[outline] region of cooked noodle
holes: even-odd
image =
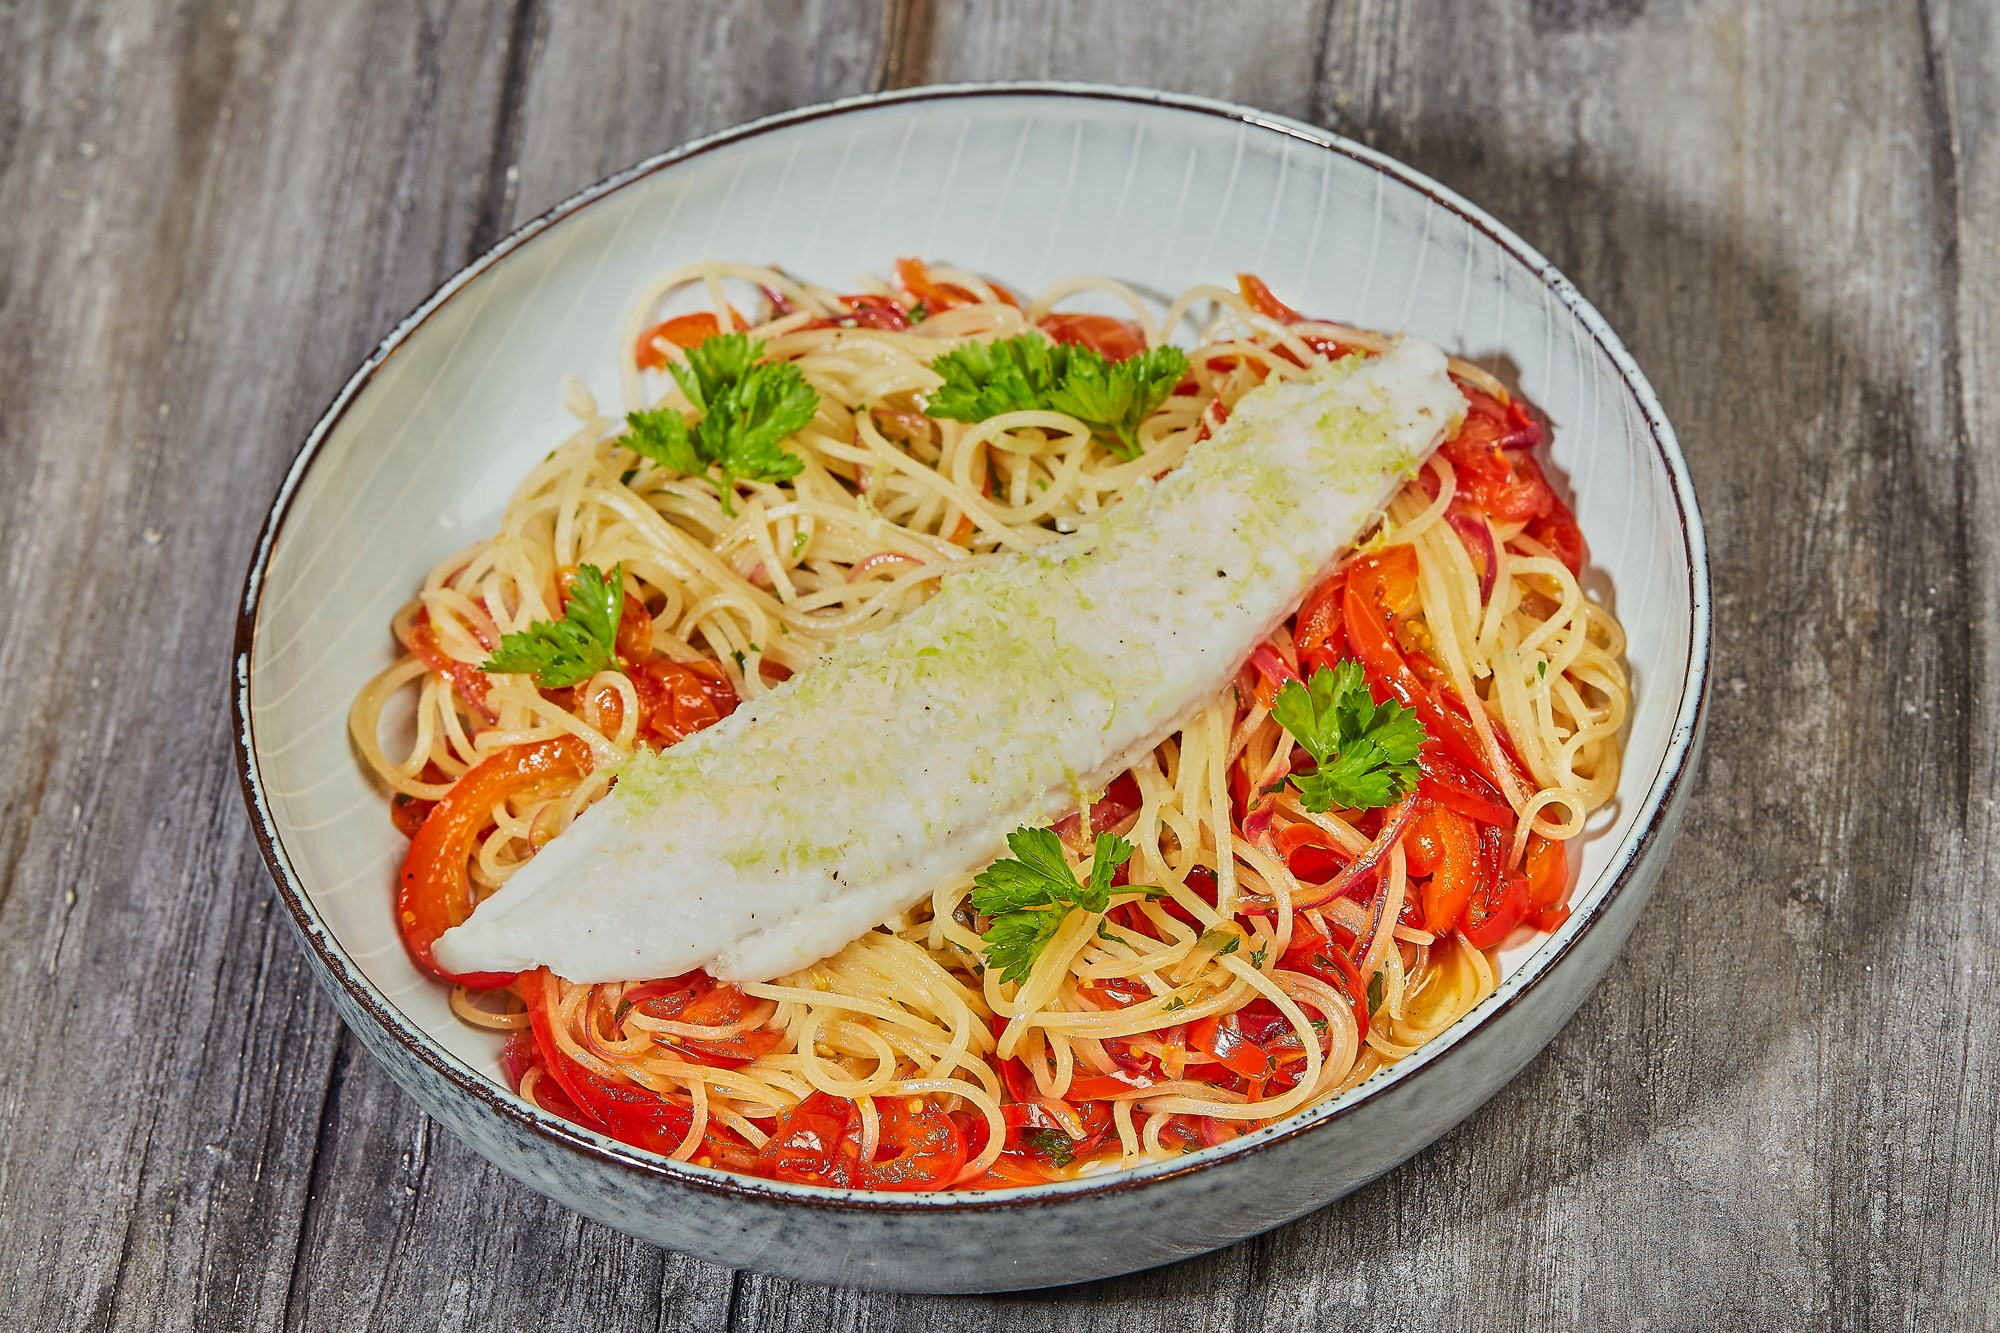
[[[356,698],[350,724],[359,755],[415,817],[475,764],[506,749],[569,734],[589,746],[590,773],[513,795],[494,808],[468,862],[473,898],[482,900],[611,786],[616,765],[655,735],[633,676],[609,669],[576,689],[538,690],[529,677],[478,674],[502,634],[562,616],[562,579],[582,564],[622,568],[627,592],[648,612],[646,654],[699,667],[711,697],[751,698],[812,665],[835,641],[890,621],[922,603],[945,572],[1045,543],[1103,511],[1133,481],[1169,470],[1245,391],[1345,353],[1379,352],[1390,339],[1337,324],[1281,321],[1230,289],[1202,286],[1183,294],[1165,314],[1108,278],[1069,280],[1020,306],[972,273],[931,268],[937,299],[912,328],[827,327],[858,307],[775,269],[711,262],[667,273],[636,304],[622,345],[681,355],[645,331],[694,294],[726,329],[742,309],[772,308],[750,333],[799,369],[821,399],[817,417],[787,442],[804,469],[784,482],[739,482],[727,514],[711,481],[677,475],[620,445],[621,423],[572,380],[564,394],[580,425],[521,482],[494,535],[440,562],[391,625],[403,653]],[[720,1025],[677,1021],[627,997],[635,983],[525,987],[564,1057],[601,1078],[651,1091],[690,1117],[668,1155],[744,1168],[781,1115],[814,1091],[858,1102],[862,1161],[872,1158],[892,1098],[947,1110],[981,1147],[946,1184],[1006,1185],[1137,1163],[1221,1140],[1324,1100],[1428,1042],[1493,990],[1494,952],[1423,930],[1406,837],[1397,839],[1359,897],[1299,878],[1269,832],[1299,828],[1338,863],[1365,855],[1388,815],[1306,811],[1281,792],[1253,830],[1244,801],[1287,773],[1294,748],[1248,667],[1202,711],[1133,767],[1113,824],[1135,847],[1128,878],[1106,913],[1073,912],[1019,987],[984,969],[970,875],[938,884],[928,900],[793,976],[743,987],[739,1013]],[[1613,795],[1629,698],[1621,626],[1526,523],[1490,520],[1490,554],[1452,506],[1461,481],[1442,452],[1398,494],[1361,552],[1413,552],[1417,606],[1404,622],[1458,700],[1516,826],[1506,832],[1509,868],[1547,841],[1571,840]],[[934,359],[963,340],[1030,333],[1059,301],[1128,310],[1152,346],[1205,314],[1185,385],[1142,424],[1140,457],[1126,461],[1061,412],[1017,412],[972,425],[923,415]],[[1231,1075],[1189,1041],[1204,1020],[1254,1013],[1286,1054],[1282,1078]],[[529,1018],[515,994],[458,990],[453,1010],[481,1027],[523,1031]],[[625,409],[687,405],[673,379],[625,358]],[[1356,982],[1284,965],[1304,938],[1346,941]],[[1085,1153],[1027,1152],[1007,1107],[1026,1102]],[[767,1049],[735,1068],[668,1043],[740,1040],[752,1032]],[[539,1062],[516,1075],[527,1099],[562,1095]],[[1476,366],[1453,360],[1459,381],[1506,404],[1505,390]],[[391,699],[414,706],[397,744],[382,740]],[[1299,669],[1290,624],[1269,645],[1290,670]],[[916,292],[881,281],[866,289],[904,304]],[[1074,819],[1066,841],[1081,865],[1089,838]],[[1120,1069],[1148,1071],[1131,1086],[1105,1087]]]

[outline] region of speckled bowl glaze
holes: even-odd
[[[718,1262],[817,1282],[958,1293],[1050,1285],[1141,1269],[1224,1246],[1317,1208],[1398,1164],[1478,1107],[1553,1037],[1620,948],[1674,841],[1698,745],[1711,637],[1703,533],[1680,451],[1651,390],[1613,333],[1561,275],[1499,223],[1449,191],[1379,154],[1303,124],[1209,101],[1103,87],[1013,85],[924,89],[797,111],[697,141],[620,173],[531,222],[440,288],[368,357],[311,432],[274,503],[246,582],[235,665],[238,755],[251,819],[285,906],[323,983],[368,1049],[429,1112],[518,1180],[612,1227]],[[389,895],[402,845],[347,742],[344,720],[353,692],[391,657],[386,621],[433,563],[490,530],[516,480],[567,430],[558,387],[570,372],[616,403],[615,353],[629,300],[650,275],[701,256],[771,262],[834,285],[907,254],[940,257],[1029,288],[1083,271],[1105,272],[1157,293],[1255,270],[1296,305],[1385,330],[1411,330],[1508,372],[1554,422],[1554,456],[1630,638],[1637,694],[1618,800],[1593,823],[1572,917],[1558,933],[1515,951],[1499,990],[1436,1042],[1338,1099],[1232,1143],[1161,1164],[1033,1190],[902,1197],[779,1185],[668,1162],[579,1129],[514,1098],[497,1080],[497,1041],[452,1019],[443,990],[418,977],[395,939]]]

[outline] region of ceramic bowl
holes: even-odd
[[[238,753],[251,819],[283,901],[322,982],[367,1048],[427,1111],[513,1177],[582,1213],[664,1246],[734,1266],[841,1285],[949,1292],[1051,1285],[1145,1268],[1226,1245],[1318,1208],[1416,1153],[1484,1101],[1554,1036],[1624,942],[1672,844],[1698,746],[1709,646],[1709,592],[1702,530],[1682,456],[1650,387],[1610,329],[1560,274],[1509,230],[1448,190],[1380,154],[1303,124],[1215,102],[1099,86],[937,87],[804,109],[702,139],[621,172],[534,220],[448,282],[382,341],[309,434],[273,505],[246,582],[235,664]],[[497,1081],[497,1041],[453,1020],[444,990],[419,978],[396,941],[389,898],[402,844],[348,743],[344,720],[354,691],[391,657],[387,620],[434,562],[491,530],[515,481],[568,430],[559,387],[569,373],[617,403],[614,356],[635,291],[665,268],[706,256],[769,262],[835,285],[909,254],[946,259],[1029,289],[1083,271],[1105,272],[1157,293],[1254,270],[1295,305],[1375,328],[1412,331],[1508,372],[1554,422],[1554,456],[1629,635],[1636,694],[1619,794],[1584,846],[1574,914],[1558,932],[1516,952],[1498,992],[1422,1051],[1331,1102],[1230,1143],[1162,1164],[1023,1191],[890,1197],[764,1182],[662,1160],[568,1124],[515,1098]]]

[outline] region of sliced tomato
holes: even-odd
[[[1420,757],[1421,773],[1418,790],[1436,803],[1479,823],[1511,828],[1515,821],[1514,811],[1487,781],[1471,773],[1442,753],[1440,746],[1429,745]]]
[[[641,369],[665,370],[669,355],[658,344],[663,341],[685,349],[693,347],[723,331],[715,314],[702,311],[672,317],[653,326],[642,334],[635,345],[634,356],[636,365]],[[739,330],[745,327],[742,317],[731,307],[730,314],[734,327]]]
[[[1090,827],[1087,835],[1083,833],[1079,812],[1072,811],[1049,827],[1067,844],[1080,849],[1098,834],[1114,828],[1141,809],[1143,798],[1137,781],[1128,770],[1111,781],[1102,797],[1090,805]]]
[[[1240,291],[1245,301],[1254,311],[1282,324],[1291,324],[1305,321],[1307,317],[1295,309],[1278,300],[1267,285],[1255,275],[1240,272],[1237,276]]]
[[[951,1116],[920,1097],[882,1096],[875,1099],[879,1130],[877,1154],[865,1166],[861,1182],[867,1187],[886,1191],[911,1192],[943,1189],[953,1184],[969,1157],[966,1138]]]
[[[1528,885],[1528,921],[1539,931],[1553,931],[1567,918],[1569,910],[1567,902],[1571,886],[1566,846],[1562,841],[1547,839],[1538,834],[1530,834],[1524,861],[1524,870]]]
[[[426,619],[421,619],[410,629],[409,650],[443,680],[454,687],[459,695],[489,724],[497,722],[497,715],[488,703],[489,680],[477,665],[452,658],[444,652],[435,630]]]
[[[1370,1020],[1365,986],[1346,947],[1316,926],[1311,918],[1302,915],[1295,918],[1291,945],[1281,960],[1282,968],[1311,975],[1348,996],[1360,1039],[1365,1040]]]
[[[651,661],[629,673],[644,717],[641,731],[669,746],[733,713],[740,700],[719,665],[709,661],[677,662],[662,658]]]
[[[1342,625],[1342,608],[1346,577],[1344,571],[1328,579],[1308,594],[1294,620],[1293,640],[1300,662],[1300,673],[1308,678],[1317,667],[1332,668],[1343,655],[1345,640]]]
[[[1347,587],[1386,618],[1397,620],[1409,619],[1422,609],[1418,587],[1419,567],[1414,548],[1406,544],[1387,547],[1356,560],[1347,571]]]
[[[1522,921],[1529,909],[1528,877],[1507,870],[1504,864],[1505,835],[1502,830],[1489,826],[1480,830],[1480,875],[1460,923],[1460,930],[1467,942],[1480,949],[1498,947]]]
[[[542,1062],[550,1076],[582,1114],[581,1123],[627,1143],[666,1155],[674,1151],[685,1139],[693,1122],[692,1105],[631,1083],[604,1077],[569,1056],[558,1040],[554,1028],[556,997],[555,982],[544,968],[521,974],[517,987],[528,1007],[531,1027]]]
[[[957,306],[979,304],[983,299],[967,288],[952,284],[939,283],[933,280],[924,261],[913,257],[897,259],[895,267],[898,281],[904,292],[912,298],[912,304],[922,304],[930,315]],[[998,283],[988,282],[989,286],[1003,303],[1019,308],[1019,302],[1012,293]]]
[[[392,798],[391,817],[393,826],[407,838],[413,838],[435,806],[435,802],[424,800],[405,793],[398,793]]]
[[[615,653],[627,664],[643,663],[653,657],[652,628],[652,616],[642,602],[628,593],[625,597],[615,638]]]
[[[1275,1060],[1242,1033],[1235,1013],[1201,1020],[1189,1025],[1188,1044],[1191,1049],[1202,1052],[1232,1072],[1250,1078],[1266,1076],[1275,1069]]]
[[[436,964],[432,950],[437,937],[469,916],[473,907],[467,868],[478,835],[491,823],[493,810],[508,798],[552,782],[577,779],[590,771],[592,759],[585,741],[566,735],[501,750],[469,769],[436,804],[412,840],[399,879],[397,918],[405,948],[420,970],[439,979],[476,988],[492,988],[512,982],[515,974],[490,972],[452,974]]]
[[[1015,1160],[1047,1158],[1047,1154],[1035,1145],[1035,1135],[1047,1133],[1059,1134],[1068,1140],[1067,1150],[1072,1159],[1087,1156],[1108,1138],[1115,1127],[1109,1103],[1099,1100],[1080,1100],[1073,1096],[1068,1100],[1049,1098],[1033,1102],[1016,1102],[1002,1105],[1002,1118],[1008,1130],[1006,1156]]]
[[[1292,874],[1301,881],[1316,884],[1325,883],[1345,868],[1351,858],[1333,847],[1329,835],[1315,825],[1308,822],[1288,824],[1275,835],[1274,843]]]
[[[1067,1099],[1073,1102],[1116,1098],[1136,1090],[1152,1087],[1158,1080],[1155,1075],[1140,1070],[1120,1068],[1106,1073],[1081,1074],[1073,1077],[1067,1093]]]
[[[1469,407],[1460,429],[1439,448],[1452,465],[1457,479],[1455,507],[1475,510],[1502,522],[1524,522],[1549,513],[1555,495],[1528,449],[1542,437],[1541,426],[1520,402],[1503,403],[1482,390],[1460,383]]]
[[[790,1183],[850,1187],[858,1182],[860,1162],[860,1111],[854,1102],[816,1091],[781,1115],[769,1139],[757,1155],[751,1170],[757,1175]]]
[[[1258,704],[1267,709],[1271,708],[1284,685],[1298,679],[1297,673],[1272,644],[1266,642],[1255,645],[1246,662],[1258,678],[1253,691]]]
[[[1113,362],[1123,361],[1144,351],[1146,346],[1143,332],[1136,323],[1098,314],[1054,312],[1040,320],[1040,326],[1055,342],[1086,346]]]
[[[658,1040],[664,1045],[696,1057],[698,1062],[724,1068],[737,1068],[772,1052],[783,1040],[782,1032],[759,1026],[730,1036],[706,1037],[662,1035]],[[675,1022],[711,1027],[725,1027],[739,1024],[758,1003],[734,984],[717,982],[703,975],[687,993],[690,997],[674,1017]]]
[[[1547,547],[1574,575],[1580,575],[1588,557],[1588,547],[1574,514],[1560,498],[1552,495],[1552,502],[1547,512],[1531,521],[1524,530],[1525,535]]]

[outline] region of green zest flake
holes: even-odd
[[[924,410],[929,416],[975,423],[1003,413],[1028,410],[1053,410],[1077,418],[1121,457],[1132,460],[1141,452],[1137,433],[1141,424],[1171,393],[1188,371],[1185,353],[1170,345],[1150,349],[1118,363],[1085,346],[1051,342],[1033,333],[988,343],[969,342],[934,360],[931,367],[945,383],[930,395]]]
[[[678,410],[663,408],[629,413],[623,445],[681,475],[708,477],[712,468],[720,472],[719,495],[724,513],[733,515],[733,493],[736,480],[775,481],[798,475],[804,460],[781,449],[780,442],[810,423],[818,409],[819,397],[792,362],[760,362],[765,344],[740,332],[711,337],[689,349],[685,363],[673,362],[668,368],[700,415],[691,426]]]
[[[1393,804],[1415,787],[1419,773],[1416,761],[1427,734],[1416,714],[1392,701],[1377,705],[1372,701],[1360,663],[1347,658],[1333,670],[1317,668],[1308,684],[1286,681],[1273,704],[1272,715],[1317,763],[1316,772],[1292,775],[1303,806],[1311,811],[1376,808]]]
[[[1050,829],[1024,827],[1007,836],[1014,857],[997,860],[978,875],[970,899],[973,909],[991,919],[984,936],[986,965],[1000,968],[1002,982],[1023,983],[1072,910],[1103,912],[1108,908],[1113,875],[1134,854],[1132,844],[1109,832],[1097,836],[1088,881],[1080,881],[1070,868],[1057,835]]]
[[[558,688],[575,685],[616,664],[616,636],[624,599],[622,566],[614,566],[607,579],[596,566],[583,563],[569,589],[564,618],[559,621],[535,621],[526,629],[507,634],[480,670],[490,673],[531,673],[542,688]]]

